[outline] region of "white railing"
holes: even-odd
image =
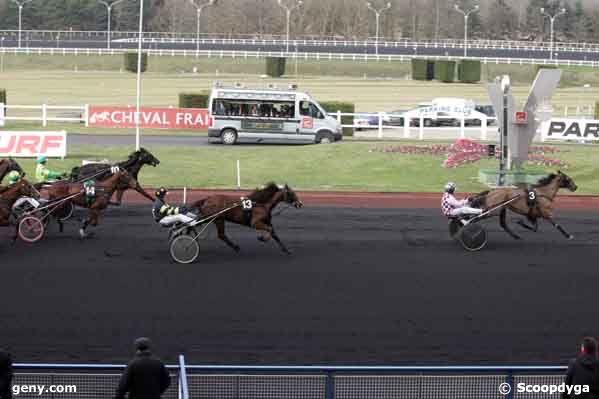
[[[55,40],[59,38],[63,40],[97,40],[105,43],[107,31],[41,30],[23,30],[22,34],[23,40],[35,41],[40,40]],[[274,34],[246,34],[212,33],[201,35],[203,41],[210,42],[214,40],[224,43],[230,42],[237,43],[257,43],[281,45],[286,43],[284,35]],[[551,48],[551,42],[535,41],[512,40],[472,39],[467,41],[468,48],[507,49],[521,49],[547,51]],[[381,47],[413,47],[438,48],[463,48],[464,41],[460,39],[416,40],[409,38],[399,39],[381,38],[377,41]],[[362,39],[351,39],[340,36],[332,37],[313,35],[300,35],[289,42],[295,45],[372,46],[375,42],[374,38]],[[599,52],[599,43],[555,42],[553,47],[554,51],[572,51]],[[195,40],[196,33],[172,32],[144,32],[144,37],[169,41],[186,40]],[[131,38],[137,38],[138,32],[122,31],[112,31],[111,35],[114,39]],[[14,39],[18,34],[18,30],[0,30],[0,37]]]
[[[41,105],[18,105],[4,104],[0,103],[0,107],[4,107],[5,115],[0,115],[0,121],[41,121],[43,127],[47,127],[48,122],[67,122],[84,123],[87,128],[88,122],[89,105],[75,106],[60,106],[43,104]],[[24,111],[15,116],[13,110],[19,110]]]
[[[142,50],[152,56],[174,56],[220,58],[250,58],[283,57],[292,59],[317,60],[375,61],[392,61],[407,62],[414,58],[422,58],[422,55],[405,54],[376,54],[304,52],[264,51],[201,50],[147,49]],[[479,60],[485,64],[538,65],[545,65],[591,67],[599,67],[599,61],[579,60],[520,58],[490,57],[469,57],[442,55],[428,55],[424,57],[431,60]],[[117,55],[132,50],[128,49],[84,48],[22,48],[0,47],[0,54],[52,55]]]

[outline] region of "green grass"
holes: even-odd
[[[437,157],[370,151],[386,144],[377,143],[344,142],[332,145],[282,146],[235,146],[231,147],[215,146],[192,148],[178,148],[164,147],[151,149],[162,162],[157,168],[145,167],[139,179],[145,186],[159,186],[207,188],[234,188],[236,184],[236,161],[240,159],[242,187],[253,188],[271,180],[281,183],[286,182],[298,189],[327,190],[355,190],[401,192],[438,192],[448,180],[459,182],[460,191],[473,192],[486,188],[475,180],[479,169],[497,167],[497,161],[487,160],[455,169],[445,169],[440,166],[445,157]],[[579,194],[599,194],[599,146],[564,146],[559,147],[567,151],[555,156],[568,162],[570,166],[567,170],[579,186]],[[125,158],[129,150],[124,148],[87,146],[71,149],[69,157],[65,161],[51,160],[50,165],[53,169],[66,170],[81,164],[81,159],[103,159],[119,160]],[[30,176],[33,172],[34,160],[23,160],[22,164]]]

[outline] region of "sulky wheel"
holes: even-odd
[[[200,246],[196,239],[192,236],[188,235],[179,235],[172,240],[170,244],[170,252],[172,259],[178,263],[183,264],[189,264],[193,262],[198,258],[200,251]]]
[[[455,239],[457,234],[463,226],[462,222],[458,219],[457,218],[453,218],[449,220],[449,230],[450,236]]]
[[[39,241],[44,236],[45,228],[43,222],[38,218],[34,216],[26,216],[20,220],[18,227],[18,234],[21,240],[29,243],[33,243]]]
[[[472,223],[465,226],[461,229],[456,237],[460,242],[465,249],[469,251],[477,251],[482,249],[487,243],[487,234],[484,228],[480,225],[476,223]]]

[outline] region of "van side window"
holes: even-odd
[[[303,101],[301,102],[300,103],[300,115],[305,116],[306,116],[318,119],[322,119],[325,117],[324,116],[316,106],[308,101]]]

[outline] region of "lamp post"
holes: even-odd
[[[140,149],[140,134],[141,112],[141,66],[142,62],[143,24],[143,10],[144,0],[139,0],[140,4],[139,9],[139,21],[138,44],[138,49],[137,72],[136,103],[136,116],[135,120],[136,128],[136,150]]]
[[[379,39],[380,23],[380,15],[385,11],[389,10],[391,8],[391,4],[389,1],[386,5],[386,6],[378,10],[374,8],[370,2],[367,2],[367,8],[374,12],[376,19],[375,47],[375,51],[378,56],[378,43]]]
[[[215,5],[217,2],[217,0],[209,0],[208,2],[201,4],[196,4],[194,0],[190,0],[191,4],[195,6],[197,11],[196,16],[196,22],[197,26],[196,35],[196,52],[199,52],[200,44],[200,31],[201,15],[204,8],[208,6]]]
[[[476,5],[471,9],[467,11],[462,10],[456,3],[454,6],[455,10],[463,14],[464,18],[464,57],[467,57],[467,52],[468,30],[468,20],[471,13],[479,11],[479,5]]]
[[[22,10],[25,4],[30,2],[33,0],[12,0],[18,7],[18,13],[19,11],[18,18],[18,48],[21,48],[21,43],[22,23]]]
[[[550,20],[550,60],[553,59],[554,36],[554,23],[556,18],[566,13],[566,9],[565,8],[561,8],[558,13],[552,16],[552,15],[546,12],[545,8],[541,8],[540,10],[542,15],[548,17]]]
[[[284,4],[283,4],[282,0],[278,0],[278,5],[286,11],[286,50],[287,54],[289,52],[290,30],[290,20],[291,12],[299,8],[303,5],[303,1],[299,0],[296,4],[290,7]]]
[[[106,1],[102,0],[98,0],[100,3],[104,5],[107,9],[107,48],[110,49],[111,43],[111,13],[112,7],[121,2],[125,0],[117,0],[110,3]]]

